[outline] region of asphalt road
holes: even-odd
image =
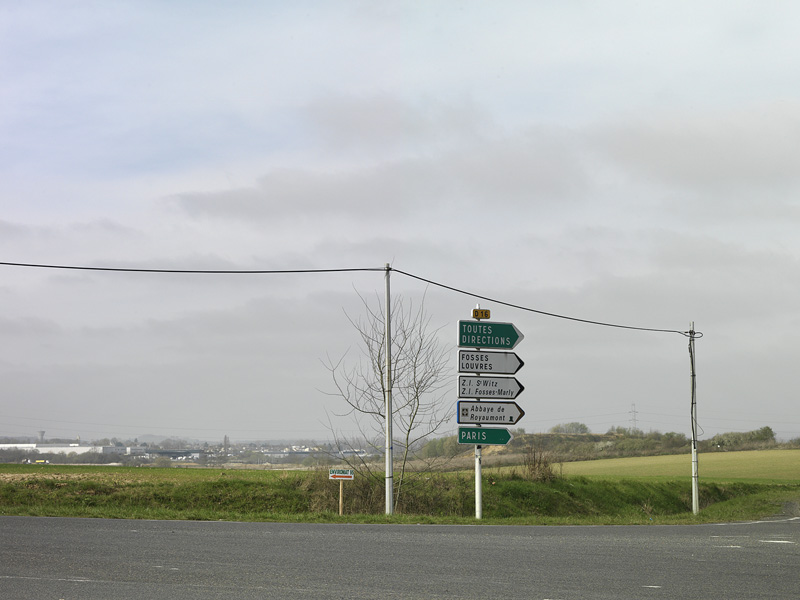
[[[12,600],[62,600],[351,599],[566,599],[797,599],[800,595],[800,518],[736,524],[681,526],[537,527],[496,526],[342,525],[112,520],[65,518],[0,517],[0,598]]]

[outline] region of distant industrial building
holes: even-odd
[[[121,454],[125,455],[142,454],[144,449],[136,447],[112,446],[83,445],[78,443],[62,444],[32,443],[13,443],[9,444],[0,444],[0,450],[22,450],[31,452],[42,453],[63,454],[68,455],[72,453],[79,454],[91,453],[104,454]]]

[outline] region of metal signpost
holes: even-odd
[[[462,424],[472,424],[476,427],[458,427],[458,443],[475,445],[475,489],[476,519],[482,519],[482,445],[506,445],[513,437],[509,429],[496,427],[482,427],[483,423],[510,424],[518,422],[526,413],[514,402],[480,401],[484,399],[515,399],[524,389],[521,383],[514,377],[497,377],[493,375],[514,375],[524,364],[513,352],[490,352],[485,349],[512,350],[525,336],[511,323],[483,321],[492,317],[490,311],[478,307],[471,312],[475,321],[459,321],[458,346],[472,349],[458,351],[459,373],[472,373],[472,375],[459,375],[459,398],[469,398],[475,401],[458,401],[457,406],[457,423]]]

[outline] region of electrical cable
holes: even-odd
[[[33,268],[89,271],[135,273],[190,274],[298,274],[321,273],[360,272],[394,271],[402,275],[448,290],[475,298],[521,310],[551,317],[587,324],[630,330],[665,333],[675,333],[696,339],[703,337],[703,332],[685,331],[624,325],[607,322],[585,319],[544,311],[507,302],[451,286],[388,266],[383,267],[316,269],[258,270],[221,270],[136,268],[80,266],[11,262],[1,261],[0,266],[7,266]]]
[[[617,324],[578,318],[544,311],[510,303],[446,285],[438,282],[427,279],[393,268],[392,270],[396,272],[418,280],[462,294],[517,309],[542,315],[588,324],[632,330],[667,333],[676,333],[688,337],[692,334],[698,339],[704,335],[700,332],[693,332],[667,329],[649,328]]]
[[[143,268],[101,267],[42,264],[7,262],[0,262],[0,266],[9,266],[51,269],[115,272],[152,273],[175,274],[283,274],[316,273],[350,272],[359,271],[384,271],[386,268],[350,268],[328,269],[305,269],[283,270],[211,270],[169,269]]]

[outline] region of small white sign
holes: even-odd
[[[329,471],[329,479],[336,480],[354,480],[354,469],[340,469],[330,468]]]

